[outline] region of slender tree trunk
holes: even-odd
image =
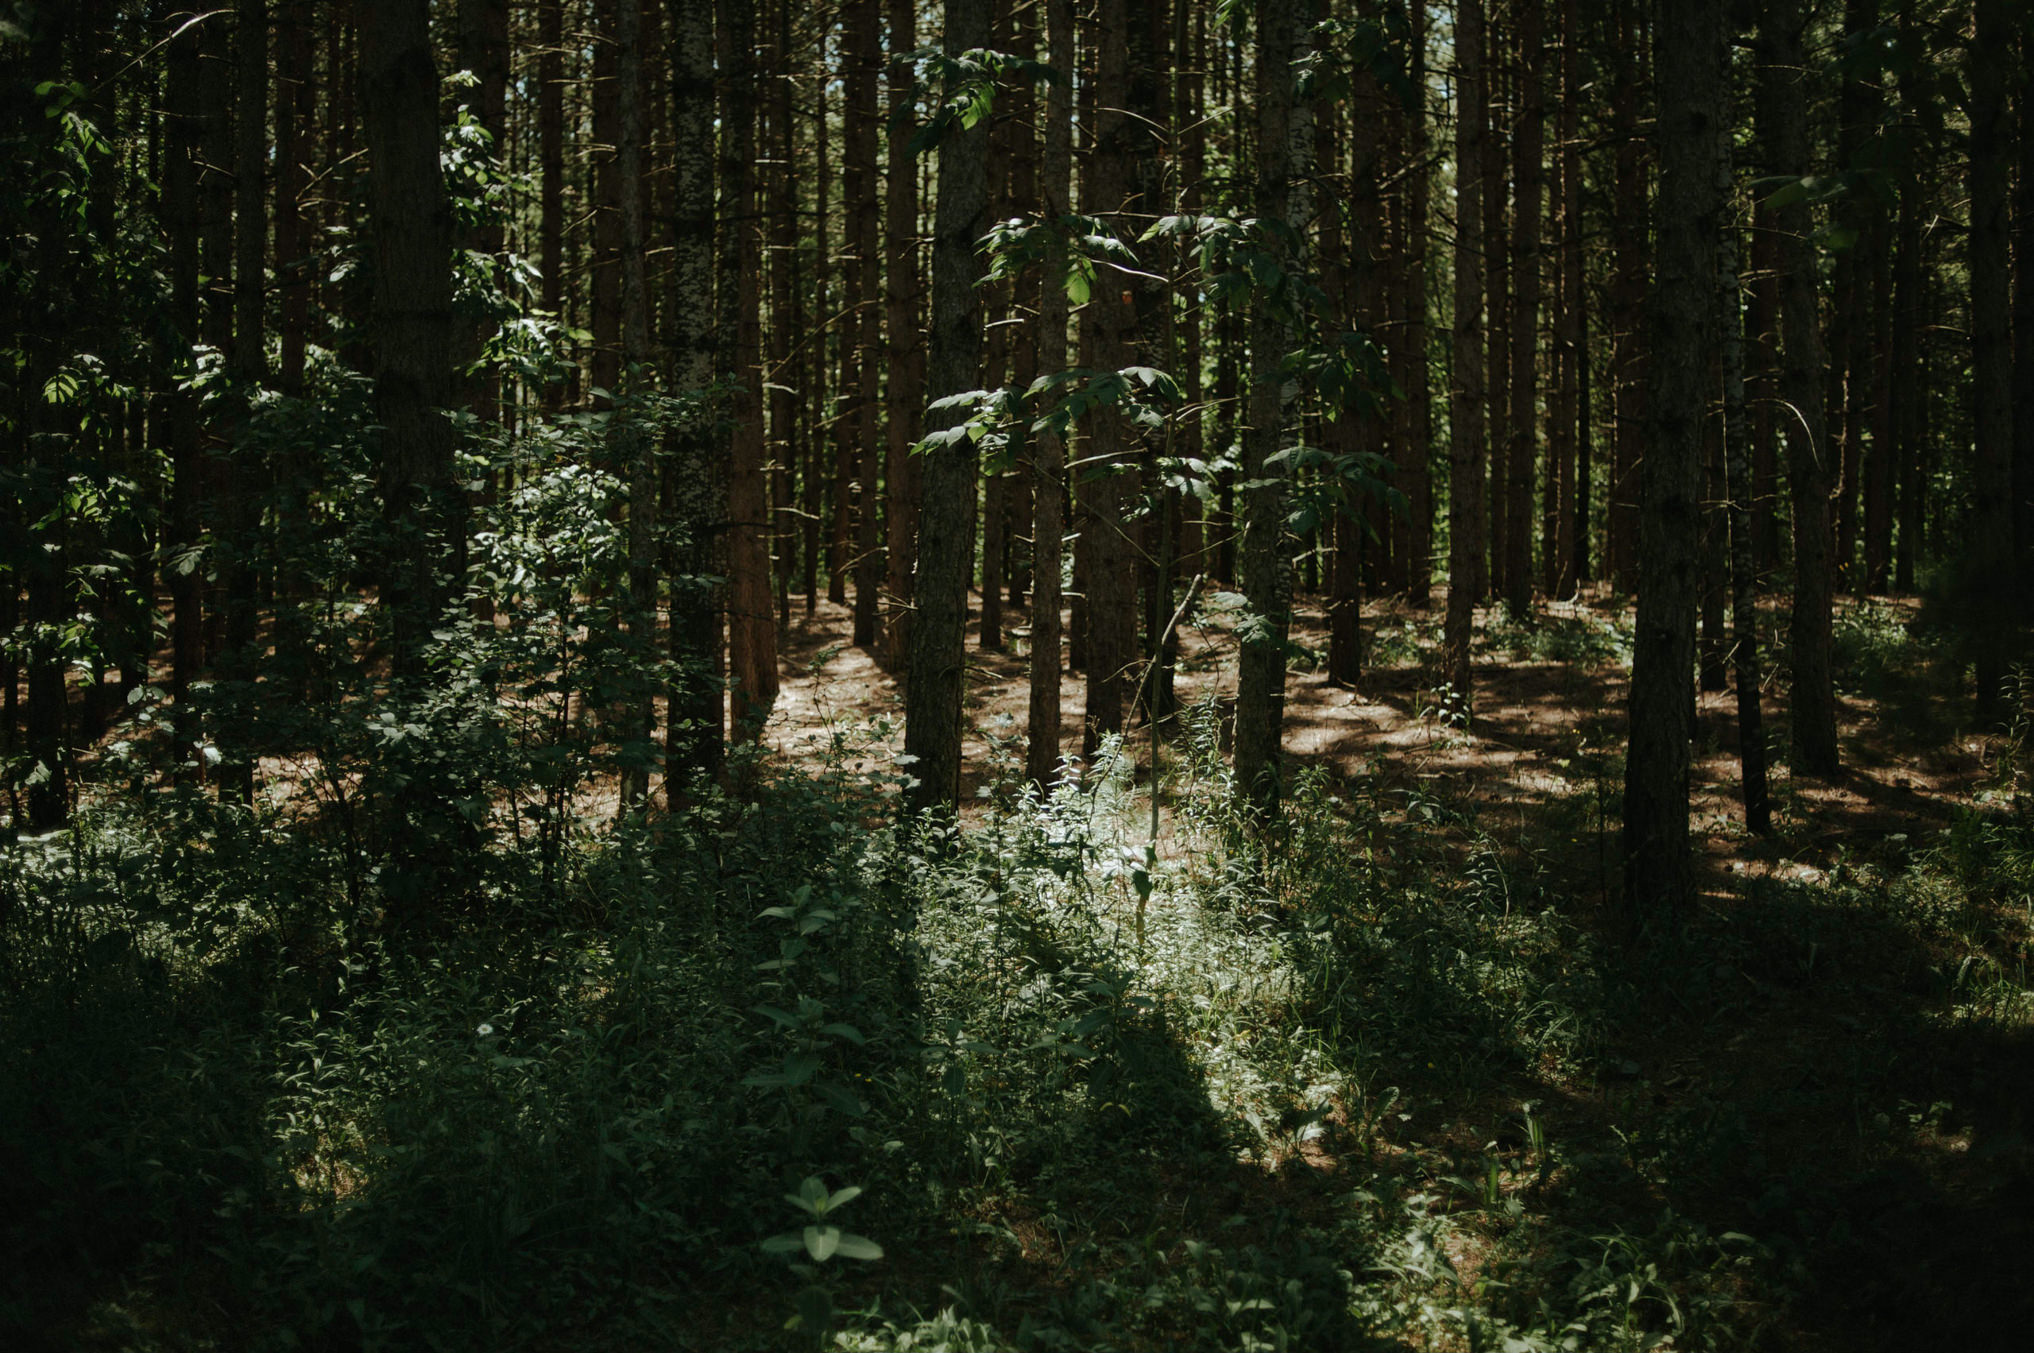
[[[1117,409],[1099,409],[1089,418],[1087,458],[1094,468],[1081,477],[1084,519],[1076,548],[1084,562],[1081,590],[1085,598],[1086,715],[1082,757],[1090,762],[1101,738],[1123,731],[1136,658],[1137,561],[1128,521],[1135,498],[1134,471],[1128,466],[1126,420]],[[1142,138],[1133,134],[1126,110],[1130,80],[1129,33],[1132,12],[1126,0],[1100,0],[1095,21],[1097,102],[1094,146],[1082,186],[1088,215],[1116,219],[1133,193],[1130,176],[1134,145],[1141,148]],[[1089,366],[1114,370],[1129,364],[1135,323],[1129,284],[1106,272],[1083,313],[1083,337]]]
[[[896,671],[908,661],[915,546],[918,535],[920,461],[912,453],[925,411],[926,350],[921,329],[918,166],[908,149],[915,94],[915,76],[908,54],[917,49],[915,0],[889,0],[890,32],[888,174],[885,219],[885,275],[888,345],[887,459],[888,511],[886,515],[888,608],[883,630],[888,665]]]
[[[1509,452],[1506,602],[1515,614],[1527,614],[1532,606],[1531,517],[1535,454],[1538,443],[1538,360],[1540,321],[1545,100],[1540,68],[1543,61],[1543,0],[1515,0],[1519,30],[1518,53],[1519,118],[1514,147],[1516,205],[1513,218],[1512,251],[1515,262],[1515,294],[1511,319]]]
[[[2019,70],[2023,77],[2014,96],[2019,159],[2015,189],[2012,249],[2012,279],[2013,389],[2019,395],[2012,403],[2012,471],[2013,528],[2017,583],[2023,621],[2034,608],[2034,83],[2024,77],[2034,69],[2034,23],[2023,21],[2019,34]]]
[[[677,800],[671,784],[697,771],[717,776],[724,762],[721,613],[714,578],[722,572],[720,541],[727,501],[723,455],[715,439],[716,409],[704,406],[703,393],[713,384],[718,335],[714,297],[714,163],[713,0],[671,0],[670,26],[673,63],[672,168],[677,215],[673,225],[669,304],[672,387],[676,393],[703,398],[684,421],[669,431],[662,497],[672,532],[665,561],[671,598],[670,655],[678,673],[668,697],[665,754],[667,799]]]
[[[1251,379],[1247,427],[1244,432],[1242,474],[1246,485],[1242,553],[1244,592],[1252,619],[1251,633],[1241,642],[1233,768],[1238,790],[1263,817],[1275,816],[1282,796],[1282,736],[1286,675],[1284,647],[1290,624],[1292,573],[1291,544],[1285,530],[1287,475],[1269,463],[1281,444],[1285,421],[1281,361],[1290,335],[1269,304],[1257,304],[1251,320]],[[1290,0],[1259,0],[1257,11],[1257,207],[1260,218],[1290,221],[1294,215],[1294,180],[1304,167],[1295,162],[1294,62],[1300,51],[1296,7]]]
[[[221,674],[247,702],[240,717],[223,720],[217,734],[222,757],[217,788],[222,801],[253,804],[257,750],[245,736],[254,715],[253,686],[257,668],[259,519],[261,494],[271,471],[251,449],[247,435],[256,388],[265,381],[266,193],[268,62],[268,18],[265,0],[237,0],[234,63],[236,90],[233,135],[234,249],[231,348],[236,408],[220,467],[223,518],[222,583],[224,622]]]
[[[608,408],[620,382],[621,360],[620,258],[623,246],[620,214],[622,192],[616,160],[619,137],[616,25],[618,0],[592,0],[594,25],[590,95],[592,143],[588,149],[592,207],[591,222],[592,251],[587,330],[592,334],[589,378],[593,400],[594,408]]]
[[[1034,458],[1034,581],[1026,762],[1026,777],[1044,791],[1060,765],[1062,647],[1061,588],[1065,454],[1059,434],[1044,428],[1030,442]],[[1063,216],[1071,206],[1072,102],[1070,82],[1062,80],[1048,87],[1045,106],[1040,209],[1046,216]],[[1063,260],[1054,257],[1042,271],[1038,329],[1038,375],[1045,378],[1064,369],[1069,305],[1062,282]],[[1048,65],[1061,72],[1071,71],[1075,56],[1072,0],[1047,0]]]
[[[564,233],[565,182],[564,177],[564,71],[563,0],[538,0],[539,28],[539,55],[537,65],[537,112],[540,176],[539,213],[539,251],[543,264],[540,305],[549,314],[563,318],[564,282],[568,267]],[[545,392],[545,407],[555,408],[561,395],[570,396],[554,386]]]
[[[645,387],[650,353],[643,184],[644,136],[643,57],[641,0],[616,0],[616,92],[618,140],[615,167],[620,193],[620,321],[624,390],[631,397]],[[610,432],[614,463],[626,472],[629,491],[628,537],[630,608],[628,627],[638,650],[647,657],[655,644],[658,592],[656,570],[658,519],[656,460],[647,422],[626,398]],[[624,735],[639,748],[624,758],[620,800],[625,811],[638,808],[647,800],[650,781],[650,742],[654,716],[654,687],[645,675],[639,693],[631,697],[632,708]]]
[[[198,77],[200,54],[196,27],[186,27],[171,39],[167,61],[166,160],[162,210],[170,247],[171,312],[181,343],[170,342],[164,355],[169,373],[179,382],[187,377],[191,350],[199,341],[199,227],[196,193],[199,148]],[[171,484],[164,543],[171,607],[171,696],[180,713],[202,668],[202,572],[199,567],[202,449],[196,395],[179,387],[167,397],[171,460]],[[197,730],[184,726],[179,733],[189,737]]]
[[[965,439],[927,454],[923,481],[923,520],[928,524],[920,542],[904,738],[917,780],[909,795],[914,807],[953,809],[959,798],[968,581],[972,566],[977,475],[973,444]],[[932,285],[933,326],[929,350],[928,393],[936,399],[973,388],[982,346],[982,307],[976,287],[976,243],[984,232],[988,205],[986,121],[969,129],[951,128],[939,147]],[[987,46],[990,27],[989,0],[946,0],[944,46],[949,55]]]
[[[1919,336],[1923,319],[1919,186],[1910,169],[1902,178],[1895,253],[1891,361],[1901,378],[1890,382],[1892,450],[1888,469],[1897,499],[1897,534],[1895,542],[1893,585],[1901,592],[1913,591],[1922,531],[1922,431],[1925,401]]]
[[[1426,100],[1428,8],[1423,0],[1410,0],[1410,99],[1404,107],[1407,177],[1403,188],[1406,246],[1400,272],[1405,320],[1403,343],[1407,355],[1400,384],[1403,391],[1401,449],[1397,461],[1408,508],[1405,577],[1408,601],[1421,609],[1431,602],[1433,502],[1432,429],[1428,287],[1431,172]]]
[[[1639,91],[1642,55],[1634,5],[1616,4],[1613,42],[1614,70],[1611,109],[1615,146],[1612,226],[1614,263],[1608,319],[1612,336],[1613,457],[1608,522],[1608,566],[1610,579],[1619,590],[1636,593],[1641,583],[1637,559],[1642,429],[1647,363],[1640,332],[1645,291],[1645,252],[1646,189],[1644,147],[1639,126]]]
[[[2014,49],[2010,0],[1974,0],[1973,34],[1967,71],[1971,95],[1969,158],[1970,220],[1968,261],[1971,297],[1973,494],[1968,558],[1970,595],[1966,599],[1976,623],[1976,691],[1981,717],[1997,717],[2003,709],[2004,683],[2015,617],[2023,602],[2014,596],[2013,402],[2010,297],[2008,184],[2011,151],[2006,84],[2010,55]]]
[[[724,260],[732,256],[736,265],[731,294],[722,294],[721,342],[731,344],[733,434],[728,491],[730,734],[739,743],[757,739],[779,692],[769,550],[771,510],[764,439],[760,317],[762,264],[758,212],[757,138],[754,6],[746,0],[728,0],[722,11],[726,57],[722,109],[721,174],[723,286],[728,286]]]
[[[1778,386],[1788,442],[1796,587],[1790,633],[1793,771],[1797,774],[1831,775],[1839,768],[1831,664],[1833,579],[1831,549],[1830,493],[1833,471],[1823,417],[1823,357],[1816,318],[1815,259],[1808,204],[1796,200],[1772,213],[1779,238],[1779,309],[1783,354]],[[1809,170],[1807,60],[1802,45],[1804,23],[1799,0],[1780,0],[1761,12],[1758,122],[1776,171],[1803,175]]]
[[[774,172],[767,176],[770,292],[767,379],[769,410],[768,458],[771,478],[771,526],[778,629],[787,632],[790,624],[790,586],[797,559],[798,528],[794,506],[794,472],[800,447],[801,381],[793,346],[804,342],[799,264],[797,137],[791,102],[796,72],[792,33],[792,0],[778,0],[769,13],[769,143]]]
[[[1485,431],[1481,199],[1484,182],[1484,94],[1482,88],[1483,0],[1458,0],[1456,19],[1456,202],[1455,221],[1449,525],[1451,543],[1450,588],[1444,629],[1445,673],[1461,709],[1469,709],[1473,696],[1472,635],[1482,537],[1483,480],[1481,466]]]
[[[1740,275],[1738,229],[1734,218],[1717,235],[1717,277],[1720,318],[1719,347],[1722,376],[1724,452],[1729,499],[1729,555],[1741,794],[1747,831],[1762,837],[1770,831],[1767,759],[1761,695],[1762,671],[1757,622],[1757,574],[1753,535],[1751,458],[1749,454],[1744,367],[1745,308]],[[1733,129],[1727,111],[1718,132],[1716,160],[1719,190],[1728,211],[1732,168]]]
[[[887,359],[882,349],[882,295],[880,285],[882,196],[879,185],[877,142],[881,115],[877,93],[882,13],[877,0],[852,0],[844,10],[846,53],[844,137],[844,183],[849,259],[847,264],[848,294],[853,311],[846,333],[854,336],[853,436],[859,485],[855,540],[853,641],[856,646],[876,651],[885,571],[880,483],[886,437],[879,429],[880,376]]]
[[[1652,358],[1640,533],[1640,575],[1630,700],[1630,745],[1624,797],[1625,889],[1634,925],[1674,915],[1691,893],[1688,821],[1702,440],[1714,356],[1715,256],[1723,200],[1716,169],[1725,57],[1722,0],[1662,0],[1656,11],[1661,171],[1653,290],[1647,306],[1647,341]]]
[[[1548,410],[1548,470],[1545,479],[1542,576],[1549,598],[1571,600],[1587,567],[1587,465],[1578,470],[1579,447],[1590,421],[1584,395],[1588,359],[1582,216],[1582,153],[1578,111],[1582,98],[1578,53],[1581,36],[1576,0],[1561,0],[1560,104],[1557,116],[1557,218],[1555,319],[1553,324],[1557,375]]]
[[[1484,413],[1488,424],[1485,527],[1487,536],[1478,600],[1509,598],[1510,530],[1513,520],[1509,421],[1511,417],[1512,254],[1509,248],[1507,134],[1511,129],[1506,85],[1505,4],[1487,5],[1484,50],[1485,145],[1482,237],[1485,243],[1486,365],[1487,396]]]
[[[392,627],[395,672],[412,680],[423,674],[425,647],[465,574],[465,516],[454,468],[456,434],[444,411],[451,391],[452,313],[452,217],[439,157],[439,87],[429,36],[427,0],[372,0],[363,7],[362,90],[370,159],[374,252],[375,405],[381,428],[380,481],[386,528],[392,536],[382,570],[381,601]]]

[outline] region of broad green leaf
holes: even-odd
[[[842,1238],[842,1233],[839,1228],[829,1225],[813,1225],[804,1228],[803,1239],[804,1247],[814,1260],[822,1263],[831,1258],[838,1249]]]

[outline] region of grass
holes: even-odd
[[[1167,839],[1148,841],[1148,800],[1127,774],[1041,799],[1005,782],[966,830],[897,822],[893,783],[842,736],[814,771],[760,770],[747,796],[705,795],[686,815],[540,846],[488,842],[485,885],[437,930],[393,933],[350,905],[335,842],[276,813],[254,817],[178,793],[87,814],[72,834],[0,846],[0,1232],[13,1259],[0,1307],[12,1348],[1657,1349],[2008,1347],[2025,1324],[2034,1087],[2034,831],[2016,794],[2023,743],[2003,743],[1993,784],[1946,829],[1846,854],[1811,882],[1736,875],[1675,929],[1634,947],[1602,900],[1588,850],[1618,775],[1599,729],[1578,731],[1565,791],[1502,825],[1430,782],[1408,791],[1386,772],[1302,775],[1275,834],[1235,816],[1213,726],[1202,717],[1179,743]]]

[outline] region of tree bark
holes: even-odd
[[[646,388],[650,354],[643,182],[644,136],[643,57],[641,0],[616,0],[616,92],[618,140],[615,165],[620,197],[620,330],[624,400],[610,431],[614,463],[627,475],[629,502],[628,529],[630,611],[627,622],[632,640],[646,658],[655,648],[658,593],[656,570],[658,518],[656,459],[649,427],[628,398]],[[638,746],[623,758],[620,801],[625,811],[638,808],[647,800],[650,781],[649,746],[654,719],[654,685],[645,677],[630,702],[632,707],[623,736]]]
[[[721,164],[722,292],[718,297],[727,374],[732,387],[733,424],[728,487],[728,641],[730,688],[730,737],[738,743],[757,739],[779,692],[769,550],[771,509],[764,443],[760,313],[762,265],[758,219],[755,8],[748,0],[724,0],[722,17],[725,70],[722,89]]]
[[[886,514],[887,612],[883,630],[887,664],[897,671],[908,661],[914,562],[921,483],[919,458],[912,454],[925,412],[926,353],[920,315],[923,286],[920,266],[918,165],[908,149],[916,78],[908,55],[917,48],[915,0],[889,0],[890,32],[888,174],[885,220],[885,275],[888,345],[887,457],[888,509]]]
[[[1701,469],[1709,377],[1714,359],[1715,257],[1722,205],[1715,160],[1721,123],[1724,40],[1721,0],[1661,0],[1655,12],[1660,96],[1657,141],[1661,166],[1653,289],[1647,305],[1647,340],[1652,359],[1643,472],[1639,567],[1644,583],[1638,598],[1630,699],[1630,741],[1623,814],[1626,901],[1635,926],[1674,915],[1690,895],[1688,818]]]
[[[1424,608],[1431,602],[1433,504],[1432,419],[1428,310],[1428,274],[1431,172],[1426,99],[1428,8],[1423,0],[1410,0],[1410,99],[1404,108],[1406,172],[1404,187],[1405,249],[1399,272],[1405,325],[1401,340],[1406,354],[1400,384],[1405,397],[1401,407],[1402,434],[1396,463],[1408,504],[1404,574],[1407,598],[1413,607]]]
[[[1646,195],[1645,149],[1639,128],[1639,91],[1642,55],[1634,5],[1616,4],[1613,41],[1614,69],[1611,108],[1614,141],[1613,268],[1608,319],[1612,338],[1613,457],[1608,510],[1608,576],[1617,589],[1631,594],[1642,586],[1637,555],[1641,452],[1647,359],[1640,331],[1645,290],[1645,245]]]
[[[1065,453],[1058,433],[1041,429],[1029,442],[1034,458],[1034,570],[1026,767],[1026,777],[1042,791],[1048,789],[1060,766],[1062,648],[1061,587]],[[1045,106],[1040,211],[1048,217],[1066,215],[1071,205],[1072,103],[1071,82],[1063,78],[1048,87]],[[1048,377],[1064,369],[1069,305],[1062,281],[1064,259],[1048,259],[1039,284],[1038,375]],[[1048,64],[1064,74],[1072,70],[1075,54],[1072,0],[1047,0]]]
[[[374,252],[374,373],[376,413],[382,428],[380,483],[388,542],[382,570],[381,603],[391,623],[395,673],[412,680],[423,675],[425,648],[465,573],[465,513],[454,470],[455,432],[444,412],[451,392],[453,223],[439,156],[439,84],[428,28],[428,0],[368,0],[363,9],[361,89],[370,159]]]
[[[1794,603],[1790,631],[1793,772],[1825,776],[1835,773],[1839,764],[1831,667],[1833,582],[1830,501],[1832,474],[1823,415],[1823,356],[1816,317],[1815,258],[1808,204],[1795,200],[1772,212],[1779,241],[1779,312],[1782,346],[1779,394],[1787,438],[1795,567]],[[1809,172],[1807,60],[1802,44],[1805,23],[1799,0],[1781,0],[1760,12],[1758,126],[1776,172],[1793,175]]]
[[[1088,472],[1080,475],[1083,519],[1076,547],[1083,563],[1080,589],[1085,600],[1086,717],[1082,745],[1083,760],[1091,760],[1101,738],[1123,731],[1136,659],[1137,560],[1127,522],[1136,493],[1123,414],[1112,407],[1093,412],[1086,427]],[[1131,7],[1126,0],[1100,0],[1094,27],[1096,48],[1094,145],[1083,182],[1085,214],[1116,222],[1132,192],[1133,133],[1127,111],[1131,73],[1129,46]],[[1135,325],[1129,281],[1103,267],[1081,318],[1087,366],[1112,371],[1131,363],[1129,341]]]
[[[1281,362],[1290,335],[1267,298],[1260,298],[1251,318],[1248,422],[1243,437],[1244,522],[1241,563],[1250,627],[1240,646],[1234,753],[1235,785],[1247,804],[1267,819],[1277,814],[1282,796],[1282,733],[1286,676],[1284,649],[1290,623],[1292,576],[1290,543],[1285,529],[1287,474],[1267,463],[1280,447],[1285,416]],[[1257,8],[1257,210],[1262,218],[1289,222],[1293,214],[1295,96],[1293,65],[1300,48],[1293,0],[1259,0]]]
[[[859,489],[855,539],[853,644],[876,652],[885,574],[880,483],[886,441],[878,426],[881,370],[888,359],[882,350],[881,236],[881,197],[877,164],[877,137],[881,115],[877,98],[877,80],[881,65],[880,39],[881,13],[877,0],[851,0],[844,11],[846,38],[845,111],[843,129],[845,211],[850,255],[847,266],[849,304],[854,312],[845,333],[854,335],[853,433]]]
[[[1530,613],[1533,597],[1531,508],[1538,434],[1538,366],[1542,247],[1545,99],[1540,69],[1543,59],[1543,0],[1517,0],[1519,119],[1514,146],[1515,207],[1512,234],[1515,288],[1511,320],[1509,458],[1506,600],[1514,614]]]
[[[1483,0],[1458,0],[1456,23],[1456,194],[1453,297],[1449,529],[1451,542],[1449,595],[1444,627],[1445,671],[1460,710],[1470,710],[1473,698],[1472,635],[1482,537],[1484,420],[1482,222],[1485,101],[1482,86]]]
[[[671,0],[670,25],[673,63],[672,168],[677,215],[673,223],[668,314],[673,392],[697,399],[686,418],[668,432],[662,496],[672,533],[664,564],[671,596],[670,655],[678,672],[668,696],[665,753],[667,799],[678,799],[671,786],[696,771],[717,776],[724,763],[724,698],[722,688],[722,623],[715,577],[722,572],[720,544],[727,502],[723,455],[715,442],[716,409],[704,396],[713,383],[718,336],[714,290],[714,163],[713,0]]]
[[[1969,154],[1970,220],[1968,259],[1971,298],[1973,489],[1966,604],[1974,621],[1976,693],[1981,717],[1996,718],[2003,711],[2005,678],[2016,614],[2023,604],[2014,594],[2013,436],[2008,187],[2011,148],[2006,85],[2009,58],[2013,50],[2009,0],[1974,0],[1968,75],[1971,97]]]
[[[1745,311],[1736,220],[1731,220],[1717,235],[1717,279],[1720,319],[1718,339],[1722,377],[1724,454],[1729,497],[1728,530],[1741,795],[1747,831],[1762,837],[1771,831],[1767,760],[1761,696],[1762,662],[1758,644],[1757,574],[1753,534],[1751,457],[1749,453],[1744,366]],[[1719,191],[1728,210],[1732,168],[1733,129],[1727,111],[1719,128],[1716,161]]]
[[[968,582],[972,570],[977,472],[973,443],[964,438],[928,453],[923,478],[923,531],[919,550],[904,740],[916,780],[908,798],[916,809],[954,808],[959,798]],[[983,311],[976,287],[976,243],[983,235],[988,204],[986,161],[988,126],[985,120],[968,129],[949,129],[939,148],[932,286],[933,327],[929,351],[928,392],[934,399],[971,389],[980,365]],[[950,57],[988,44],[990,24],[989,0],[946,0],[944,46]]]

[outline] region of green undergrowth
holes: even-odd
[[[2025,1179],[2018,1093],[2030,1016],[2027,948],[2034,837],[2022,819],[1974,810],[1946,835],[1853,861],[1820,882],[1750,887],[1647,950],[1629,947],[1520,834],[1498,838],[1467,807],[1371,774],[1299,777],[1275,829],[1238,814],[1205,710],[1181,738],[1164,840],[1149,839],[1149,790],[1106,748],[1089,778],[1042,799],[1006,781],[967,827],[898,821],[895,774],[869,776],[852,737],[819,772],[758,774],[744,798],[702,793],[683,813],[549,842],[482,842],[485,887],[442,901],[435,924],[389,920],[316,825],[169,793],[0,850],[0,1234],[13,1261],[0,1300],[8,1346],[122,1349],[1609,1349],[1790,1347],[1835,1309],[1837,1276],[1890,1227],[1957,1206],[2011,1238],[2001,1202],[1955,1171],[1974,1152]],[[1957,1057],[1992,1070],[1976,1091],[1940,1071]],[[1883,1176],[1898,1205],[1875,1213],[1857,1181]]]

